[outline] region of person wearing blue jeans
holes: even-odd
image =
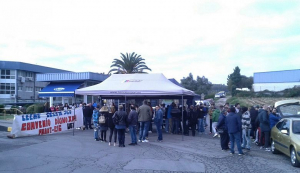
[[[149,142],[146,138],[147,135],[148,137],[148,131],[150,122],[152,119],[152,113],[151,108],[146,104],[148,103],[147,100],[144,100],[143,105],[139,107],[137,112],[138,114],[138,120],[140,123],[140,129],[139,138],[139,142]]]
[[[200,107],[198,104],[197,109],[198,123],[198,131],[199,133],[203,133],[205,131],[204,128],[204,114],[203,105],[201,102]]]
[[[155,110],[155,116],[154,121],[156,125],[158,137],[158,141],[161,142],[163,140],[162,135],[162,131],[161,127],[162,129],[163,116],[163,112],[158,105],[157,107],[156,105]]]
[[[136,145],[137,144],[136,131],[136,126],[129,126],[129,128],[131,136],[131,142],[132,140],[131,144],[128,145],[134,145],[135,144]]]
[[[238,132],[234,133],[229,133],[230,139],[230,146],[231,154],[234,154],[235,153],[234,149],[234,145],[236,141],[237,148],[240,155],[244,154],[243,153],[241,146],[240,133],[241,132]]]
[[[252,129],[243,129],[242,133],[243,141],[242,148],[246,148],[246,149],[250,150],[251,144],[250,136],[251,130]]]
[[[228,131],[230,139],[231,147],[230,146],[231,153],[229,154],[234,154],[234,143],[236,142],[239,153],[239,155],[244,155],[244,154],[241,147],[241,130],[242,125],[240,117],[235,113],[235,108],[231,106],[229,114],[227,116],[225,121]]]
[[[128,116],[127,122],[128,124],[131,136],[131,140],[132,142],[128,145],[137,145],[136,131],[136,127],[138,122],[138,115],[135,109],[136,109],[134,105],[131,105],[130,108],[131,110]]]
[[[204,119],[203,118],[199,118],[198,121],[198,131],[199,133],[203,133],[204,131]]]
[[[146,136],[148,133],[149,126],[150,122],[148,121],[144,122],[140,122],[140,126],[139,139],[140,142],[148,142],[148,140],[146,140]]]

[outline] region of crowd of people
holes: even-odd
[[[226,150],[230,149],[230,154],[234,154],[236,152],[234,150],[235,142],[237,147],[239,155],[244,155],[243,148],[249,151],[251,147],[251,143],[255,143],[256,145],[260,146],[260,149],[264,149],[266,151],[270,151],[270,132],[272,128],[281,118],[276,114],[276,109],[270,106],[265,105],[260,107],[258,106],[253,106],[249,109],[246,107],[240,107],[239,102],[233,106],[229,107],[229,104],[223,105],[219,108],[220,112],[218,120],[216,127],[216,133],[220,133],[221,149]],[[252,142],[251,138],[256,139]],[[230,148],[228,147],[230,143]]]
[[[157,141],[162,143],[163,139],[162,129],[165,133],[189,135],[196,136],[196,131],[199,134],[204,134],[206,128],[209,126],[209,134],[213,134],[213,137],[220,137],[221,150],[230,150],[231,155],[235,153],[234,148],[236,143],[239,155],[243,155],[243,149],[247,150],[251,150],[251,143],[254,143],[266,151],[270,151],[270,132],[272,128],[281,118],[276,114],[276,109],[270,106],[253,106],[249,108],[245,107],[240,107],[239,103],[231,106],[227,103],[218,107],[213,104],[209,107],[205,104],[193,105],[187,108],[185,106],[177,105],[173,102],[169,105],[162,104],[157,106],[153,109],[150,102],[144,101],[142,106],[132,105],[125,111],[123,105],[118,105],[117,109],[114,104],[109,108],[105,105],[101,107],[99,104],[84,104],[77,105],[83,109],[84,125],[84,129],[94,129],[94,137],[96,141],[107,142],[106,134],[109,129],[108,144],[114,146],[125,147],[125,135],[126,129],[129,129],[131,140],[129,144],[133,146],[140,142],[149,142],[148,137],[149,133],[152,133],[152,124],[156,125],[157,137]],[[76,108],[75,104],[71,105],[66,104],[63,106],[51,106],[48,111],[58,111]]]

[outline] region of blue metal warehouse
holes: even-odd
[[[268,72],[260,72],[254,73],[254,81],[253,88],[255,92],[266,90],[273,91],[280,91],[288,88],[292,88],[295,86],[296,86],[300,85],[300,70],[298,69],[296,70],[274,71]]]

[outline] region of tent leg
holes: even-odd
[[[125,97],[125,113],[126,111],[126,105],[127,101],[126,98],[126,94]]]
[[[76,95],[74,92],[74,99],[75,97],[74,106],[73,115],[75,118],[75,113],[76,99]],[[72,124],[73,128],[73,135],[74,137],[75,126],[75,122],[74,120]]]
[[[183,122],[184,124],[183,119],[183,105],[184,107],[183,102],[184,104],[183,99],[183,94],[182,97],[182,124],[181,122],[182,126],[182,141],[184,141],[184,133],[183,135],[184,131],[184,129]]]

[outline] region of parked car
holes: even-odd
[[[225,91],[221,91],[215,94],[215,98],[225,98],[226,96],[226,92]]]
[[[271,150],[273,154],[280,152],[290,157],[291,164],[296,167],[300,167],[300,100],[283,100],[285,101],[280,101],[275,103],[275,107],[277,111],[282,118],[272,129],[271,132]]]

